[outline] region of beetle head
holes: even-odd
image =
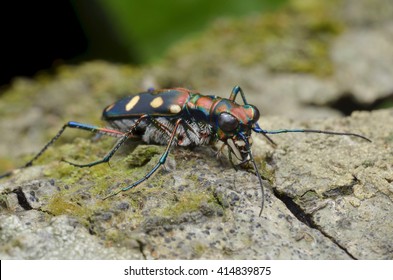
[[[213,119],[212,122],[216,130],[217,136],[220,141],[226,142],[227,139],[235,137],[240,133],[244,133],[246,135],[250,135],[252,127],[258,120],[260,115],[258,109],[254,106],[249,104],[241,105],[235,103],[227,99],[223,99],[216,104],[211,115]]]

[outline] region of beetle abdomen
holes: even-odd
[[[176,119],[170,119],[163,117],[158,117],[153,120],[147,119],[142,120],[137,126],[133,135],[134,137],[139,138],[146,143],[151,143],[155,144],[166,145],[170,138],[170,134],[173,130],[175,125]],[[180,146],[201,146],[210,144],[213,139],[212,127],[208,124],[185,121],[189,125],[180,124],[177,130],[177,140],[175,143]],[[120,119],[116,120],[112,120],[108,122],[110,127],[123,132],[127,132],[135,123],[136,119]],[[166,129],[158,128],[157,123],[159,123],[161,127],[165,127]]]

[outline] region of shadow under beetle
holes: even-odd
[[[250,162],[258,179],[262,194],[260,216],[264,207],[264,191],[262,179],[255,162],[251,150],[251,131],[262,134],[274,145],[273,141],[267,134],[291,133],[295,132],[355,136],[371,142],[367,137],[353,133],[317,130],[311,129],[290,129],[268,130],[261,129],[257,122],[260,116],[259,111],[255,106],[248,103],[244,93],[239,86],[235,86],[228,99],[212,95],[203,95],[196,91],[192,91],[184,88],[178,88],[158,90],[151,90],[124,98],[106,107],[103,112],[103,120],[109,123],[110,128],[104,128],[82,123],[71,121],[65,124],[59,131],[30,161],[18,168],[0,175],[0,179],[12,175],[15,170],[21,169],[31,166],[35,160],[41,156],[62,134],[66,128],[75,128],[107,135],[119,138],[117,142],[113,147],[102,159],[85,164],[79,164],[67,161],[71,165],[79,167],[89,167],[109,161],[116,152],[129,138],[142,140],[147,143],[166,145],[166,149],[154,167],[140,179],[129,185],[109,195],[105,199],[132,188],[147,180],[166,160],[172,145],[185,146],[192,146],[211,145],[221,140],[222,144],[219,153],[227,146],[229,158],[234,168],[243,167]],[[236,104],[236,99],[239,93],[244,105]],[[232,160],[233,155],[238,159],[239,163],[235,165]]]

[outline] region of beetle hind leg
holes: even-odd
[[[127,132],[122,132],[115,130],[107,129],[93,130],[101,133],[111,135],[111,132],[116,132],[121,136],[120,138],[109,152],[101,159],[88,163],[84,164],[80,164],[76,163],[66,160],[63,159],[62,161],[67,163],[73,166],[82,168],[83,167],[91,167],[100,164],[108,162],[117,151],[129,138],[133,136],[136,128],[137,128],[141,121],[145,119],[151,117],[148,115],[143,115],[138,119],[136,120],[132,127],[131,126]]]
[[[104,196],[104,200],[114,196],[121,192],[126,191],[137,186],[145,181],[149,178],[157,171],[159,167],[165,164],[167,157],[169,153],[170,149],[175,142],[177,138],[177,131],[179,126],[183,120],[182,119],[178,119],[175,124],[173,129],[171,133],[171,135],[165,150],[164,152],[161,156],[159,160],[153,168],[140,179],[136,181],[132,184],[117,191],[105,197]]]
[[[30,160],[20,167],[17,168],[7,172],[0,175],[0,179],[3,178],[10,176],[15,173],[15,171],[23,169],[32,166],[34,162],[44,154],[44,152],[58,140],[67,128],[71,128],[84,130],[106,134],[108,134],[114,136],[122,135],[125,134],[119,131],[105,128],[102,128],[88,124],[70,121],[70,122],[65,123],[62,127],[52,139],[46,143],[42,149]]]

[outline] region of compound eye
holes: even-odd
[[[232,115],[228,113],[221,113],[219,116],[218,120],[218,124],[221,130],[222,130],[225,132],[231,132],[235,130],[238,126],[239,125],[239,121]]]

